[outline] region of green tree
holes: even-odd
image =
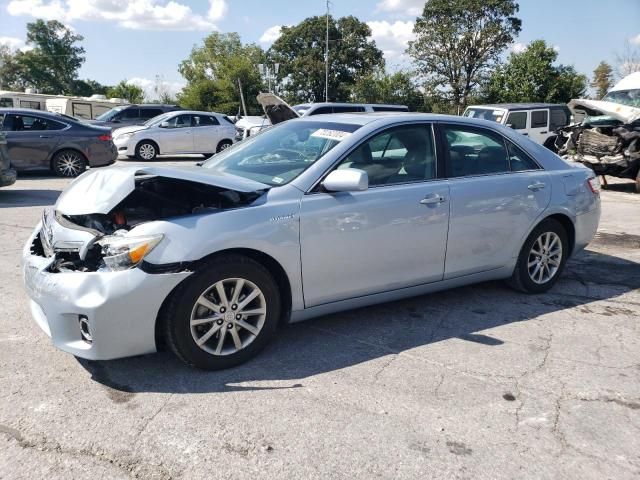
[[[514,16],[520,8],[515,0],[429,0],[425,5],[422,15],[417,18],[414,29],[417,39],[409,43],[408,53],[412,56],[420,72],[426,79],[427,87],[437,91],[443,96],[450,99],[459,112],[467,104],[467,98],[489,73],[493,67],[499,60],[499,56],[514,39],[521,30],[521,21]]]
[[[19,51],[14,54],[10,64],[12,72],[7,81],[15,89],[23,89],[27,87],[32,87],[43,93],[58,94],[68,94],[73,93],[77,78],[79,69],[84,62],[84,48],[76,44],[84,39],[56,20],[46,21],[39,19],[34,22],[27,24],[27,39],[26,44],[33,49],[26,51]]]
[[[289,27],[282,27],[281,35],[274,43],[269,51],[270,59],[280,64],[279,78],[282,82],[284,92],[287,99],[293,102],[314,101],[325,101],[325,54],[326,16],[316,16],[305,19],[297,25]],[[367,24],[352,16],[335,19],[329,16],[329,75],[328,96],[330,101],[343,101],[349,98],[351,88],[359,78],[363,77],[384,66],[383,54],[370,38],[371,30]]]
[[[607,63],[602,60],[594,70],[593,75],[593,79],[590,85],[591,87],[596,89],[596,95],[598,99],[601,99],[613,85],[613,68]]]
[[[410,72],[400,71],[393,73],[388,73],[380,68],[369,74],[358,78],[355,83],[352,89],[352,100],[356,102],[369,103],[377,103],[400,104],[408,106],[411,111],[424,111],[425,107],[424,97],[413,80],[413,76]]]
[[[214,32],[205,38],[202,46],[193,48],[190,56],[179,65],[180,74],[187,80],[187,84],[178,97],[179,104],[186,108],[214,111],[230,114],[237,112],[240,104],[240,97],[237,79],[241,79],[249,114],[263,113],[255,97],[263,88],[263,83],[257,68],[258,63],[263,63],[265,59],[263,50],[257,44],[242,44],[240,36],[236,33],[222,33]]]
[[[127,83],[126,79],[121,81],[116,85],[112,87],[107,90],[107,96],[113,98],[123,98],[132,103],[143,103],[145,100],[145,94],[143,89],[139,86]]]
[[[105,85],[103,85],[96,81],[88,79],[84,80],[78,80],[74,81],[72,93],[74,95],[85,97],[90,97],[91,95],[98,94],[106,95],[110,87]]]
[[[583,96],[585,92],[587,83],[586,76],[577,73],[573,67],[563,65],[553,66],[558,54],[553,48],[549,46],[542,40],[535,40],[529,44],[525,50],[519,53],[512,53],[509,57],[507,63],[497,68],[491,76],[487,85],[487,102],[538,102],[565,103],[571,99]]]

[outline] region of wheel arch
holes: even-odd
[[[150,138],[144,138],[138,141],[137,140],[134,151],[137,155],[138,148],[142,143],[146,142],[151,143],[155,146],[156,150],[156,155],[160,155],[161,151],[158,142]]]
[[[289,319],[292,309],[292,292],[291,283],[284,267],[274,258],[270,255],[258,250],[249,248],[232,248],[215,252],[190,263],[190,267],[193,271],[197,271],[200,267],[213,258],[232,254],[245,256],[259,263],[263,266],[274,276],[281,298],[282,311],[280,323],[287,323]],[[158,312],[155,324],[155,338],[157,347],[164,346],[165,342],[163,336],[163,321],[165,321],[165,311],[170,299],[189,277],[181,282],[166,296]]]
[[[575,245],[575,226],[571,218],[567,215],[560,213],[555,213],[545,217],[539,222],[536,225],[536,226],[548,219],[552,219],[558,221],[562,225],[565,230],[567,234],[569,245],[569,250],[568,257],[570,257],[573,252]]]
[[[216,148],[216,152],[218,152],[221,145],[221,144],[226,143],[230,143],[230,145],[233,145],[233,139],[229,138],[223,138],[217,143]]]

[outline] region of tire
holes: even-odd
[[[536,226],[526,240],[521,250],[512,276],[508,282],[512,288],[530,294],[544,293],[553,287],[564,269],[569,251],[569,246],[567,234],[562,224],[553,219],[546,219]],[[546,238],[549,238],[549,247],[545,248]],[[558,243],[560,247],[558,255],[553,255],[557,250]],[[535,255],[539,251],[543,255]]]
[[[266,268],[254,260],[238,255],[230,255],[212,259],[185,281],[169,298],[162,318],[165,341],[176,355],[188,365],[207,370],[216,370],[228,368],[241,364],[255,356],[268,342],[275,333],[281,313],[280,293],[273,277]],[[234,301],[235,288],[241,283],[239,297]],[[228,301],[223,302],[219,292],[220,284]],[[243,312],[253,312],[248,315],[240,317]],[[257,295],[243,305],[251,295]]]
[[[64,177],[77,177],[85,171],[87,166],[87,161],[83,154],[75,150],[67,149],[57,152],[52,159],[52,169],[57,176]]]
[[[232,145],[234,143],[230,140],[227,139],[225,140],[220,141],[217,147],[216,153],[218,153],[224,150]]]
[[[139,160],[150,161],[155,159],[159,153],[157,145],[153,142],[148,140],[143,140],[136,145],[135,155]]]

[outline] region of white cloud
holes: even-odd
[[[258,41],[263,44],[270,44],[274,42],[279,38],[281,34],[281,30],[282,26],[280,24],[267,28]]]
[[[151,30],[155,29],[172,30],[213,30],[217,28],[213,22],[222,18],[227,10],[226,0],[210,0],[207,16],[195,13],[188,5],[171,0],[12,0],[7,4],[7,12],[13,16],[30,16],[47,19],[54,19],[67,23],[77,21],[96,21],[113,22],[125,28]]]
[[[517,43],[512,44],[510,48],[511,52],[516,53],[521,53],[526,50],[527,47],[528,46],[520,42],[515,42]]]
[[[413,16],[417,16],[422,14],[426,0],[382,0],[376,4],[376,11],[381,12],[386,12],[410,15]]]
[[[416,38],[413,32],[414,22],[410,21],[396,21],[392,23],[387,21],[371,21],[366,23],[372,31],[371,38],[375,40],[376,44],[383,52],[387,61],[397,61],[405,58],[405,51],[408,46],[408,42]]]
[[[143,89],[145,93],[145,97],[150,100],[157,100],[159,96],[155,89],[157,84],[159,83],[160,89],[174,97],[184,88],[185,84],[180,82],[168,82],[161,79],[159,81],[140,77],[134,77],[126,81],[127,84],[138,86]]]
[[[0,36],[0,45],[5,46],[7,46],[11,51],[17,50],[24,46],[24,41],[21,39],[14,37]]]
[[[637,45],[640,45],[640,34],[639,34],[635,36],[630,38],[630,42]]]

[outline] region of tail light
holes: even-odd
[[[589,188],[593,194],[597,195],[599,194],[601,190],[601,186],[598,178],[596,177],[591,177],[587,179],[587,183],[589,187]]]
[[[101,141],[107,142],[112,140],[112,135],[110,134],[105,134],[98,136],[98,138]]]

